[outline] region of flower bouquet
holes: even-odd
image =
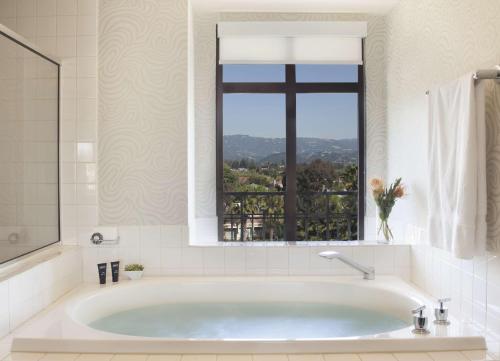
[[[397,178],[388,188],[384,187],[384,183],[382,179],[377,178],[373,178],[370,182],[374,199],[378,209],[377,212],[380,223],[377,227],[377,236],[382,232],[384,237],[387,242],[393,239],[393,235],[388,223],[388,219],[397,199],[402,198],[405,194],[405,188],[401,182],[402,178]]]

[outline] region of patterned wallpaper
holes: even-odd
[[[368,21],[368,37],[365,44],[365,48],[367,87],[366,92],[367,110],[367,177],[385,174],[385,138],[386,134],[385,117],[385,70],[383,61],[384,55],[385,22],[383,17],[346,14],[308,14],[264,13],[203,13],[195,12],[194,17],[195,67],[195,111],[196,133],[196,217],[213,217],[215,213],[215,119],[215,28],[218,20],[258,21],[329,21],[364,20]],[[367,215],[375,214],[371,198],[367,196]]]
[[[99,123],[98,127],[99,135],[98,150],[99,158],[99,220],[101,224],[140,224],[144,225],[173,224],[185,224],[187,220],[187,6],[187,0],[104,0],[100,2],[99,21]]]
[[[100,224],[185,224],[187,216],[187,153],[186,89],[187,83],[187,7],[185,0],[154,1],[106,0],[101,2],[99,17],[99,218]],[[383,41],[384,20],[380,17],[324,14],[193,14],[194,30],[195,126],[195,217],[215,217],[215,24],[220,19],[261,20],[369,20],[369,35],[366,42],[367,96],[367,160],[368,176],[385,174],[385,133],[383,67],[384,46]]]
[[[496,0],[442,0],[438,1],[428,0],[417,1],[403,0],[387,17],[386,52],[387,82],[387,157],[388,175],[392,178],[401,175],[409,187],[410,196],[397,205],[394,212],[394,217],[407,224],[413,224],[424,228],[426,223],[427,195],[427,107],[425,90],[456,78],[467,72],[482,68],[490,68],[500,62],[500,2]],[[489,245],[491,249],[498,249],[500,238],[500,102],[498,85],[495,90],[493,82],[489,81],[490,90],[487,103],[487,117],[488,227]]]

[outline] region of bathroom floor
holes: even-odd
[[[0,361],[484,361],[488,360],[493,361],[500,361],[499,355],[490,352],[480,351],[462,351],[415,353],[374,353],[352,354],[282,354],[264,355],[260,354],[256,355],[217,355],[213,354],[207,355],[175,355],[171,354],[165,355],[131,354],[91,354],[57,353],[20,353],[18,352],[10,353],[11,336],[8,336],[0,341]]]

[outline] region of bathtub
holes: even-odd
[[[52,352],[165,353],[310,353],[435,351],[485,349],[485,339],[470,325],[452,318],[449,326],[435,326],[430,318],[428,335],[413,335],[411,309],[427,304],[429,317],[435,305],[434,301],[397,277],[379,277],[371,282],[360,277],[246,277],[154,278],[137,281],[123,281],[116,285],[85,285],[70,293],[26,324],[13,337],[12,351]],[[211,316],[214,322],[199,319]]]

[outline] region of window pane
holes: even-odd
[[[296,65],[296,81],[299,82],[358,82],[358,66],[349,64],[345,65],[315,64],[312,65],[306,64]]]
[[[357,135],[358,127],[357,94],[297,94],[297,240],[320,240],[335,239],[344,240],[357,239],[357,183],[358,143]]]
[[[224,177],[223,181],[224,195],[224,241],[279,240],[284,237],[284,207],[283,178],[285,170],[286,148],[286,135],[285,94],[223,94],[223,143]]]
[[[227,64],[223,66],[223,82],[285,82],[285,65],[279,65],[265,64],[253,65]]]

